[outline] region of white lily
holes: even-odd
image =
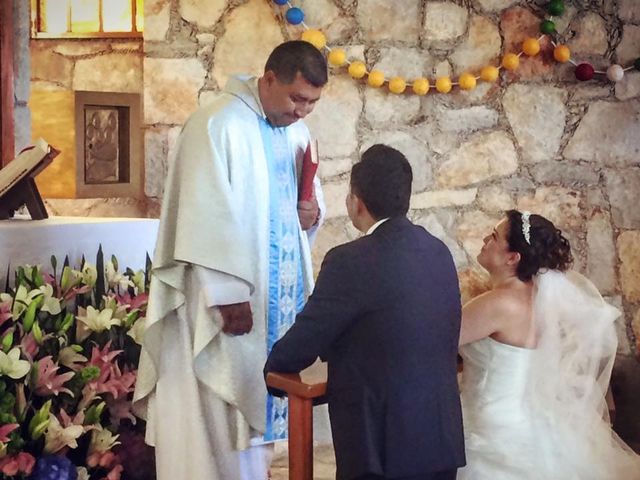
[[[54,291],[52,286],[48,284],[40,286],[39,290],[44,294],[44,300],[42,308],[41,306],[41,311],[48,312],[55,316],[61,312],[60,300],[53,295]]]
[[[122,290],[126,290],[129,287],[134,285],[128,277],[120,273],[116,272],[115,268],[112,262],[108,261],[106,265],[105,270],[107,278],[108,283],[110,288],[114,288],[118,287]]]
[[[136,290],[135,293],[137,294],[146,292],[145,291],[145,275],[144,271],[140,270],[138,270],[134,275],[132,279],[133,282]]]
[[[142,345],[143,336],[146,329],[146,317],[142,317],[137,319],[131,327],[127,334],[129,336],[139,345]]]
[[[82,280],[84,284],[90,287],[95,286],[97,279],[98,274],[95,266],[87,262],[86,261],[81,271],[82,275]]]
[[[55,453],[67,446],[73,449],[78,448],[77,439],[84,433],[85,429],[82,425],[77,425],[73,424],[64,428],[54,414],[50,414],[50,421],[45,436],[45,442],[44,451],[51,454]]]
[[[90,476],[86,467],[78,467],[76,468],[77,474],[77,480],[90,480]]]
[[[90,331],[97,332],[101,332],[105,330],[109,330],[113,325],[121,325],[121,319],[115,318],[113,316],[113,310],[106,308],[104,310],[100,311],[89,305],[86,310],[79,306],[79,315],[76,316],[79,321],[78,327],[83,328],[85,332],[79,331],[80,334],[85,333],[83,340],[88,335]]]
[[[58,363],[71,369],[72,370],[76,371],[84,366],[83,364],[89,360],[86,357],[77,352],[73,347],[68,346],[61,349],[58,356]]]
[[[98,452],[103,453],[108,451],[114,446],[120,444],[117,440],[120,435],[113,435],[109,430],[99,427],[93,430],[88,451],[88,456],[93,453]]]
[[[32,265],[27,264],[23,265],[23,267],[24,272],[25,276],[28,280],[32,282],[34,281],[34,277],[33,273],[34,266]],[[35,265],[36,269],[36,274],[40,274],[41,272],[41,265]]]
[[[25,376],[31,370],[31,365],[28,361],[20,360],[20,347],[15,347],[9,351],[8,354],[0,350],[0,376],[5,375],[14,379],[19,379]]]
[[[24,285],[20,285],[16,291],[15,297],[13,305],[12,314],[14,320],[17,320],[20,316],[28,307],[34,299],[43,294],[39,289],[28,291]]]

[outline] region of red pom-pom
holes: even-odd
[[[587,63],[581,63],[576,67],[575,71],[575,75],[578,80],[583,81],[587,81],[592,79],[594,75],[594,67]]]

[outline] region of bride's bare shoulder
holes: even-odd
[[[521,311],[523,308],[527,308],[526,297],[522,292],[510,289],[494,289],[481,294],[468,302],[464,305],[465,310],[472,310],[477,312],[481,311],[485,313],[490,313],[492,316],[497,317],[504,315],[510,316]]]

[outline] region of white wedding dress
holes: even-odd
[[[538,347],[534,350],[512,346],[487,338],[461,347],[460,352],[464,360],[461,389],[467,460],[467,466],[459,470],[457,480],[640,480],[640,457],[624,444],[610,428],[604,395],[609,381],[617,344],[613,322],[619,315],[618,311],[604,302],[595,288],[587,279],[574,272],[566,274],[550,271],[535,277],[534,322],[538,337]]]

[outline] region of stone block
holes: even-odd
[[[370,42],[374,42],[394,40],[415,44],[421,29],[420,0],[403,0],[402,5],[384,0],[359,0],[357,4],[357,21],[364,38]]]
[[[618,253],[620,261],[620,278],[623,294],[626,301],[635,303],[640,302],[640,231],[624,231],[618,237],[617,241]]]
[[[559,149],[566,122],[567,112],[565,105],[567,94],[565,90],[556,87],[546,86],[537,86],[521,83],[511,85],[507,90],[502,102],[508,119],[522,152],[523,158],[530,162],[536,162],[552,160],[557,154]]]
[[[73,81],[73,89],[90,91],[140,93],[143,89],[142,68],[143,58],[141,53],[112,53],[90,58],[77,60],[75,65]]]
[[[198,93],[203,86],[206,73],[200,62],[195,59],[168,59],[146,58],[144,62],[144,100],[145,120],[147,124],[182,124],[198,106]]]
[[[145,41],[165,41],[170,26],[171,4],[171,0],[145,0],[144,5],[144,31],[143,35]]]
[[[235,74],[262,75],[265,63],[272,50],[284,40],[278,23],[275,19],[273,9],[269,2],[265,2],[261,0],[249,0],[248,2],[238,7],[225,17],[225,32],[215,46],[212,74],[220,88],[224,87],[229,76]]]
[[[518,166],[516,151],[512,142],[505,132],[497,131],[496,132],[476,134],[456,151],[451,153],[448,159],[440,167],[437,174],[438,185],[446,188],[468,186],[486,180],[511,174],[515,172]]]
[[[571,160],[585,160],[608,166],[637,165],[640,151],[640,136],[638,132],[638,118],[640,118],[640,100],[632,100],[624,102],[611,102],[597,101],[592,103],[563,152],[564,157]]]
[[[451,54],[450,59],[454,67],[456,77],[465,71],[469,71],[477,75],[480,69],[488,64],[497,64],[496,60],[499,56],[502,43],[498,26],[488,18],[480,16],[474,16],[470,21],[468,35],[456,50]]]
[[[227,0],[179,0],[179,11],[182,18],[186,21],[195,25],[199,28],[206,28],[213,27],[220,18],[227,5]]]

